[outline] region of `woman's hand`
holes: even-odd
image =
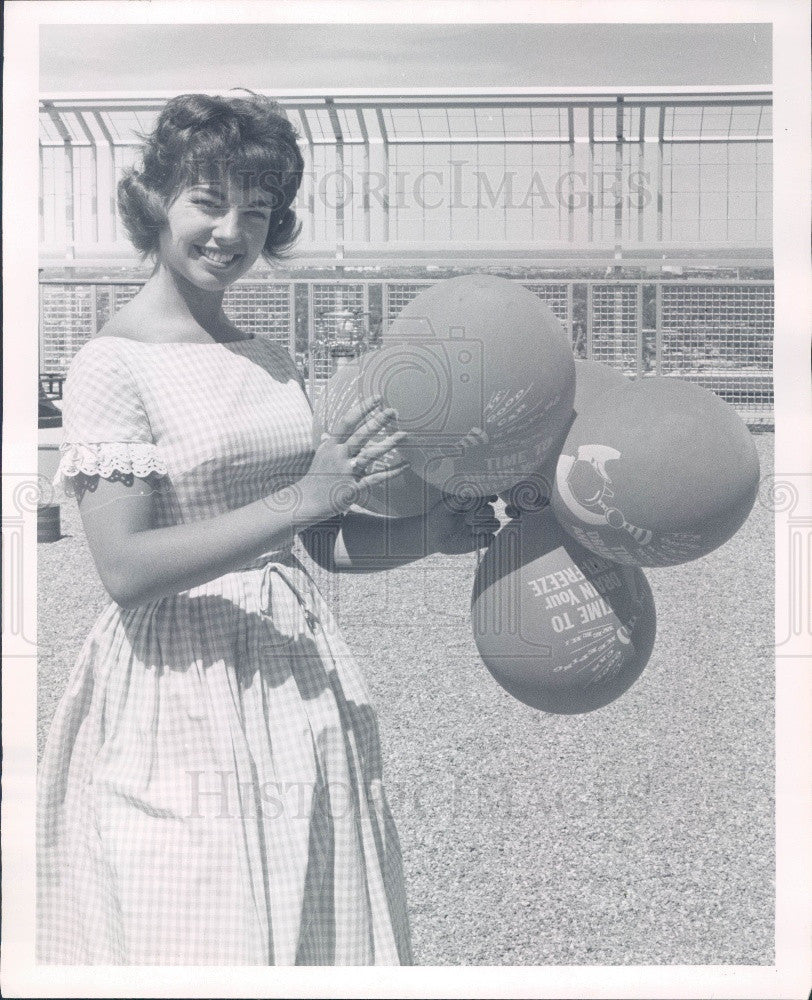
[[[395,451],[407,436],[404,432],[394,431],[396,414],[394,410],[382,408],[382,397],[371,397],[351,408],[340,421],[334,433],[323,433],[307,473],[298,484],[302,499],[304,525],[321,522],[345,511],[363,497],[364,490],[397,475],[409,465]]]
[[[500,523],[494,514],[493,502],[498,498],[493,496],[468,510],[461,510],[452,498],[442,498],[426,515],[426,538],[428,552],[441,552],[445,554],[462,554],[476,550],[481,547],[487,547],[500,527]]]

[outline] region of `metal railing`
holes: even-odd
[[[772,351],[774,312],[772,280],[689,280],[580,280],[540,279],[519,281],[550,306],[569,336],[576,356],[602,362],[639,378],[654,374],[684,378],[710,389],[729,402],[753,425],[773,421]],[[381,336],[405,305],[433,282],[429,280],[395,280],[311,279],[299,281],[243,281],[229,287],[225,302],[227,312],[244,331],[285,343],[308,380],[310,391],[315,395],[334,369],[336,345],[359,354],[380,344]],[[74,354],[143,284],[132,279],[42,279],[40,286],[40,371],[48,376],[63,376]]]
[[[399,262],[498,262],[510,258],[531,266],[542,257],[633,260],[639,254],[654,262],[688,253],[693,260],[753,260],[752,266],[768,266],[772,232],[772,92],[769,86],[709,86],[482,90],[329,92],[310,90],[275,95],[299,133],[306,168],[296,208],[304,226],[296,257],[324,264]],[[40,104],[40,259],[61,267],[94,260],[131,266],[136,262],[115,209],[116,182],[139,155],[143,132],[152,128],[166,95],[45,96]]]

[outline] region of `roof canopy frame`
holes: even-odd
[[[389,172],[396,148],[473,146],[478,151],[499,145],[507,158],[509,146],[567,147],[566,162],[570,163],[571,189],[575,146],[588,145],[588,243],[597,252],[601,236],[592,221],[599,209],[594,184],[595,169],[610,163],[605,157],[614,146],[615,175],[623,174],[624,149],[637,148],[642,159],[644,146],[657,146],[649,161],[654,164],[656,183],[656,245],[663,245],[663,149],[669,146],[706,145],[770,144],[772,92],[767,87],[711,88],[578,88],[513,91],[388,91],[270,92],[303,136],[313,165],[316,148],[334,148],[339,179],[350,162],[351,147],[359,147],[363,166],[361,227],[368,245],[373,235],[394,249]],[[77,148],[90,148],[95,162],[97,146],[108,146],[110,166],[115,174],[116,150],[136,148],[146,124],[138,115],[155,115],[171,93],[144,95],[45,95],[41,101],[42,147],[63,147],[71,160]],[[354,236],[345,228],[344,199],[336,196],[332,223],[336,231],[335,252],[339,263]],[[316,246],[315,182],[312,176],[302,192],[309,239]],[[381,208],[373,231],[370,215],[369,171],[371,162],[384,170],[376,195]],[[625,212],[617,204],[612,221],[598,219],[598,226],[610,224],[618,253],[622,254]],[[576,245],[572,190],[566,225],[569,242]],[[642,202],[627,211],[636,214],[638,243],[644,236]],[[453,134],[453,126],[465,124],[455,112],[471,112],[466,132]],[[522,116],[505,114],[513,108],[527,112],[525,133],[510,130],[521,127]],[[679,111],[694,112],[682,124],[697,131],[679,132]],[[133,115],[133,132],[110,116]],[[98,238],[97,191],[93,189],[94,225]],[[398,112],[417,112],[408,122],[398,123]],[[76,234],[68,226],[69,242],[73,249]],[[69,190],[71,219],[76,194]],[[490,252],[502,252],[502,245],[494,243]],[[449,131],[446,135],[436,132],[438,124]],[[477,113],[487,111],[487,121]]]

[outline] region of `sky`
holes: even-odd
[[[40,29],[40,81],[42,93],[77,92],[208,90],[236,87],[275,89],[450,87],[490,87],[770,85],[772,77],[770,24],[504,24],[450,25],[190,24],[186,25],[46,25]]]

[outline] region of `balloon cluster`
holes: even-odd
[[[355,400],[379,393],[398,413],[399,427],[410,435],[401,448],[411,470],[372,490],[362,503],[369,511],[394,517],[424,513],[440,501],[477,503],[496,493],[505,500],[508,518],[479,564],[472,594],[472,627],[480,656],[496,680],[519,700],[550,713],[581,713],[605,706],[629,688],[643,671],[653,648],[656,629],[654,603],[642,566],[669,566],[702,557],[727,541],[744,523],[755,501],[760,467],[752,438],[733,408],[708,391],[676,378],[653,376],[634,381],[607,366],[575,359],[562,326],[540,298],[519,284],[489,275],[470,275],[436,283],[407,305],[384,336],[383,346],[339,370],[328,383],[316,408],[316,435],[330,430]]]

